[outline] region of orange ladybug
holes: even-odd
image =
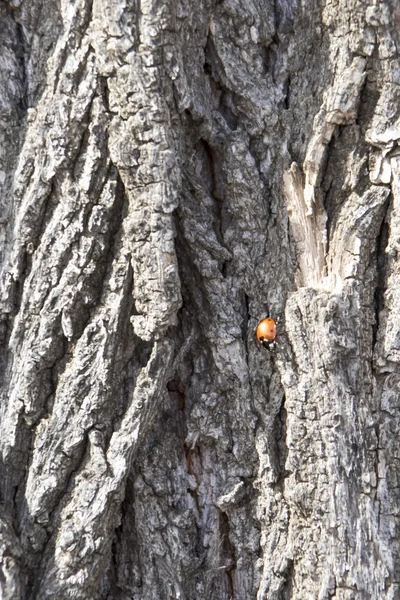
[[[276,327],[276,323],[274,319],[270,318],[265,318],[259,322],[256,332],[257,338],[260,344],[265,345],[263,346],[269,347],[273,345],[275,340],[277,331]]]

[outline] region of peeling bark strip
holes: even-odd
[[[394,0],[381,0],[370,6],[359,0],[309,3],[236,0],[190,2],[159,0],[0,0],[0,334],[0,597],[5,600],[79,599],[84,600],[329,600],[395,600],[400,593],[399,492],[398,452],[400,368],[399,272],[400,175],[399,53],[400,9]],[[262,350],[255,341],[256,323],[267,316],[283,316],[274,353]]]

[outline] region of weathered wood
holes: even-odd
[[[399,85],[400,9],[394,0],[366,4],[359,0],[297,2],[261,0],[130,0],[0,0],[0,212],[1,306],[0,502],[0,597],[5,600],[83,599],[280,600],[395,600],[400,594],[398,449],[400,370],[400,273],[397,259],[400,231]],[[254,334],[258,321],[268,315],[281,318],[274,352],[257,346]]]

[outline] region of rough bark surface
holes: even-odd
[[[400,453],[397,440],[400,423],[400,146],[400,6],[396,0],[52,0],[0,0],[0,257],[1,261],[0,550],[0,597],[4,600],[155,600],[394,600],[400,598]],[[277,349],[271,352],[257,346],[254,334],[259,319],[280,314]]]

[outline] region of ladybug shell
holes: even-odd
[[[275,339],[276,335],[276,325],[275,321],[271,318],[268,318],[261,320],[257,327],[256,333],[258,341],[261,343],[264,341],[267,341],[271,342]]]

